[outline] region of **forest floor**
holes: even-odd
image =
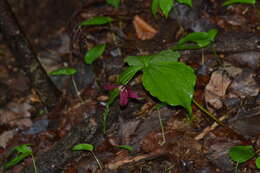
[[[11,6],[25,34],[30,41],[43,66],[48,73],[61,67],[68,66],[76,68],[78,73],[72,76],[50,76],[55,85],[63,94],[60,101],[52,109],[48,109],[42,104],[29,79],[25,74],[8,48],[0,32],[0,168],[0,172],[13,173],[25,173],[34,172],[32,168],[32,157],[27,157],[13,167],[3,170],[3,165],[18,155],[11,153],[13,148],[22,144],[30,144],[36,164],[39,173],[96,173],[100,172],[113,173],[230,173],[235,172],[236,163],[229,158],[229,150],[232,146],[241,145],[252,145],[256,150],[260,150],[260,98],[259,94],[260,72],[260,0],[254,5],[239,4],[223,7],[222,1],[210,0],[194,0],[192,8],[177,3],[174,9],[166,19],[160,11],[155,17],[151,12],[151,1],[143,0],[122,0],[120,7],[117,9],[102,1],[88,5],[85,1],[61,0],[33,0],[19,1],[9,0]],[[188,122],[186,109],[179,107],[165,106],[156,110],[156,106],[160,102],[145,90],[141,82],[141,73],[137,75],[128,85],[143,99],[130,99],[127,106],[121,107],[118,98],[110,109],[106,134],[102,132],[102,122],[105,105],[109,98],[109,94],[103,87],[108,84],[115,84],[120,74],[127,66],[123,61],[125,57],[132,55],[148,55],[167,49],[187,34],[193,32],[206,32],[213,27],[219,31],[216,40],[216,50],[206,49],[194,51],[181,51],[180,61],[192,67],[197,77],[194,93],[194,99],[221,120],[229,129],[219,125],[196,106],[192,104],[193,120]],[[84,56],[88,50],[97,45],[106,43],[106,49],[101,58],[90,65],[84,64]],[[107,25],[86,27],[78,27],[79,23],[95,16],[110,16],[115,21]],[[258,173],[254,158],[238,165],[241,173]],[[95,148],[93,152],[83,151],[72,151],[72,147],[80,143],[91,143]],[[135,21],[136,15],[156,31],[152,34]],[[118,147],[122,145],[132,146],[132,151]]]

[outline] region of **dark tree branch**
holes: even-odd
[[[33,50],[31,45],[21,30],[15,17],[11,10],[10,6],[6,0],[0,0],[0,29],[3,34],[4,38],[16,59],[17,62],[26,75],[31,81],[32,85],[36,90],[40,97],[42,101],[46,106],[51,107],[59,100],[60,93],[48,76],[46,72],[41,65],[34,51]]]

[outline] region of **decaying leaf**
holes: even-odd
[[[148,40],[154,37],[154,36],[157,32],[154,28],[147,23],[141,18],[139,16],[135,16],[133,22],[136,32],[138,39],[144,40]]]

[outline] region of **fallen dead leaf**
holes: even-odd
[[[5,148],[10,139],[13,138],[15,131],[16,130],[11,130],[3,132],[0,136],[0,147],[1,147]]]
[[[139,39],[144,40],[148,40],[154,37],[154,36],[157,32],[154,28],[147,23],[141,18],[139,16],[135,16],[133,22],[136,32],[138,40]]]

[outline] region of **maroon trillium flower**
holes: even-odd
[[[125,85],[107,85],[103,87],[105,88],[104,89],[108,90],[112,90],[116,88],[118,88],[120,92],[120,97],[119,104],[122,106],[126,106],[128,102],[128,98],[132,98],[136,99],[139,98],[139,97],[136,92],[135,92],[130,89],[131,88]]]

